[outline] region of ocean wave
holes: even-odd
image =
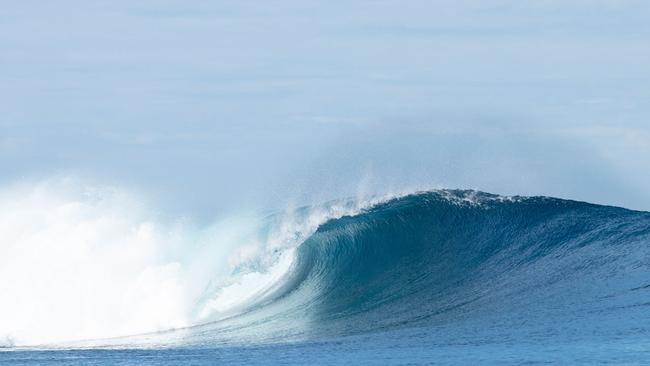
[[[513,339],[529,339],[555,333],[575,337],[641,336],[650,326],[647,314],[650,280],[650,213],[546,197],[505,197],[471,190],[440,190],[372,198],[335,201],[320,205],[286,210],[275,214],[229,218],[204,229],[186,225],[165,225],[131,209],[128,218],[120,215],[126,204],[112,194],[86,199],[57,198],[43,207],[43,196],[52,198],[54,190],[49,186],[26,195],[12,208],[34,206],[17,221],[2,228],[4,237],[13,234],[13,246],[3,242],[6,255],[2,269],[3,292],[21,300],[44,306],[2,306],[2,335],[10,346],[46,343],[56,347],[115,346],[138,347],[181,345],[259,344],[308,340],[420,328],[440,339]],[[64,277],[58,271],[67,265],[74,268]],[[43,294],[34,285],[51,284]],[[7,258],[14,258],[21,266],[9,266]],[[30,274],[13,282],[22,270]],[[36,259],[27,256],[41,249]],[[82,313],[89,307],[96,313]],[[44,211],[55,216],[41,217]],[[121,312],[110,312],[116,305]]]

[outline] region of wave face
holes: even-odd
[[[417,328],[436,341],[468,340],[559,339],[647,339],[650,326],[650,213],[544,197],[504,197],[473,191],[445,190],[411,195],[381,203],[358,214],[330,220],[323,224],[297,248],[295,260],[274,296],[237,316],[167,335],[170,341],[197,344],[262,343],[331,338],[356,334],[389,334]]]

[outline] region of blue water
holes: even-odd
[[[328,221],[298,247],[295,264],[273,295],[239,315],[187,329],[108,340],[53,346],[48,349],[8,348],[0,353],[0,362],[16,364],[188,364],[542,364],[650,364],[650,213],[545,197],[501,197],[481,192],[446,190],[411,195],[381,203],[358,214]]]

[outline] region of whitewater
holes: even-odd
[[[0,191],[0,236],[4,255],[0,260],[0,290],[5,300],[0,305],[0,345],[15,346],[56,345],[67,341],[114,337],[186,327],[235,314],[266,298],[280,284],[295,260],[295,249],[322,224],[330,219],[352,214],[395,195],[354,200],[334,201],[314,207],[286,208],[277,213],[242,212],[219,219],[206,225],[197,225],[189,217],[172,218],[161,215],[133,192],[117,187],[92,184],[73,178],[64,177],[33,183],[15,184]]]
[[[650,359],[650,213],[549,197],[507,197],[471,190],[432,190],[350,198],[272,211],[253,211],[228,215],[204,226],[187,217],[168,217],[128,190],[61,179],[18,184],[0,189],[0,346],[0,361],[47,364],[183,364],[232,363],[251,364],[341,363],[343,359],[362,364],[434,363],[439,364],[477,363],[510,364],[553,362],[577,364],[611,363],[644,364]]]

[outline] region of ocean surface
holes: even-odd
[[[345,364],[380,365],[401,364],[585,364],[650,365],[650,213],[546,197],[504,197],[476,191],[438,190],[385,199],[321,218],[312,229],[293,236],[294,245],[275,245],[263,252],[265,257],[237,266],[235,275],[250,282],[264,281],[264,286],[214,284],[217,289],[197,302],[202,321],[187,327],[121,337],[25,345],[8,338],[0,349],[0,364],[33,365],[88,365]],[[295,216],[313,217],[314,208],[297,209]],[[278,225],[276,217],[270,214],[267,228]],[[223,301],[234,298],[231,306],[223,307]],[[249,296],[240,295],[248,289],[254,292]]]

